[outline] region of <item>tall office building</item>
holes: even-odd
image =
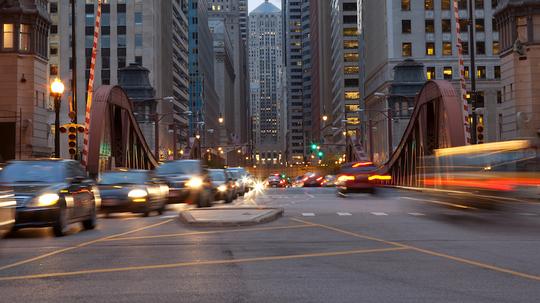
[[[150,70],[150,83],[155,90],[154,112],[160,115],[168,115],[159,121],[160,135],[160,148],[165,152],[172,149],[173,140],[168,131],[171,123],[177,124],[180,130],[177,144],[186,145],[187,116],[183,114],[188,110],[188,80],[187,35],[188,27],[186,15],[187,4],[186,0],[160,1],[148,1],[110,0],[102,2],[102,10],[100,39],[96,62],[94,88],[108,84],[114,85],[118,83],[118,70],[134,62]],[[51,0],[48,5],[52,23],[49,40],[50,72],[51,77],[59,77],[66,85],[66,92],[62,101],[61,116],[61,123],[68,123],[68,100],[71,96],[71,88],[76,87],[78,122],[84,121],[86,102],[86,95],[93,42],[95,18],[97,10],[97,1],[75,1],[75,36],[72,40],[71,0]],[[150,113],[140,113],[143,132],[149,145],[153,148],[154,142],[153,122]],[[76,66],[75,86],[71,85],[72,79],[72,66]],[[72,59],[71,40],[75,45],[76,60]],[[163,101],[164,97],[175,96],[173,102]],[[133,100],[139,102],[145,100]]]
[[[302,71],[302,93],[303,111],[304,145],[304,155],[307,151],[305,147],[310,145],[309,143],[314,141],[313,135],[312,122],[312,82],[311,78],[312,58],[310,31],[311,26],[310,21],[310,0],[302,0],[301,9],[302,42],[301,40],[302,52],[302,59],[301,63]]]
[[[251,111],[254,123],[253,128],[255,161],[257,165],[279,165],[285,163],[284,144],[284,132],[285,122],[283,118],[285,111],[284,102],[282,94],[282,20],[281,11],[267,0],[251,12],[249,16],[249,71],[250,77]]]
[[[359,117],[360,101],[361,97],[360,90],[360,50],[359,45],[360,37],[360,29],[358,19],[358,13],[360,8],[357,0],[331,0],[331,38],[332,104],[331,108],[327,110],[328,119],[328,123],[334,127],[329,130],[332,134],[332,140],[334,144],[344,144],[346,136],[355,136],[360,124]]]
[[[363,69],[365,73],[365,100],[368,118],[378,123],[374,132],[374,156],[382,161],[388,158],[386,118],[378,112],[388,107],[386,98],[376,97],[375,92],[390,93],[389,88],[393,80],[393,68],[406,59],[412,59],[424,65],[427,79],[447,80],[452,82],[459,92],[459,72],[455,17],[452,0],[439,1],[429,0],[421,1],[399,0],[387,1],[363,0],[363,43],[367,60]],[[501,72],[499,54],[499,35],[493,21],[493,13],[497,0],[474,1],[474,20],[476,60],[477,92],[478,107],[484,107],[483,121],[486,129],[484,141],[492,141],[497,139],[496,128],[497,121],[496,106],[501,99],[500,84]],[[469,46],[467,1],[459,0],[459,10],[461,34],[463,42],[466,80],[469,80],[470,65]],[[406,111],[410,103],[397,98],[389,98],[391,109],[396,112]],[[399,142],[400,138],[393,138],[394,148]],[[467,83],[467,90],[471,85]]]
[[[229,131],[227,140],[227,144],[236,146],[248,144],[249,138],[248,139],[249,122],[248,72],[247,61],[247,43],[244,38],[246,34],[247,24],[247,0],[207,0],[208,4],[208,16],[209,20],[221,20],[225,23],[225,28],[231,41],[231,47],[234,71],[235,75],[234,88],[234,96],[233,103],[226,105],[235,113],[233,117],[229,117],[225,123],[232,123],[233,127]]]

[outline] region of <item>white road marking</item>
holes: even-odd
[[[315,198],[315,196],[310,194],[306,192],[305,193],[306,195],[311,198]]]
[[[421,213],[411,212],[413,213],[408,213],[409,215],[416,216],[425,216],[425,214]]]
[[[352,214],[351,213],[343,212],[338,212],[336,213],[340,216],[351,216]]]
[[[386,216],[389,215],[383,212],[371,212],[371,214],[378,216]]]
[[[476,208],[464,205],[457,204],[440,201],[434,200],[421,199],[409,197],[400,197],[400,199],[404,199],[418,201],[426,203],[431,203],[440,205],[449,206],[462,209],[476,209]]]
[[[178,215],[163,215],[165,216],[161,216],[160,219],[169,219],[178,217]]]
[[[316,215],[313,213],[302,213],[302,216],[307,217],[312,217]]]
[[[533,213],[518,213],[518,215],[527,216],[537,216],[537,214]]]

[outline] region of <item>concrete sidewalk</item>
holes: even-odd
[[[282,208],[250,207],[213,207],[211,208],[193,209],[182,211],[179,217],[182,222],[189,225],[211,227],[245,226],[259,224],[269,222],[275,220],[283,215],[284,211]]]

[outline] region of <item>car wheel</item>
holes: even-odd
[[[157,211],[159,215],[162,215],[165,211],[166,208],[164,203]]]
[[[56,223],[54,224],[53,229],[54,235],[57,237],[61,237],[66,235],[68,218],[67,217],[67,211],[65,207],[61,207],[59,211],[59,215]]]
[[[91,230],[95,228],[97,223],[97,219],[95,207],[94,207],[91,213],[90,218],[86,219],[87,220],[82,221],[83,228],[86,230]]]

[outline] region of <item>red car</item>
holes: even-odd
[[[389,180],[391,176],[381,176],[376,173],[377,167],[371,162],[356,162],[345,164],[342,166],[336,182],[336,186],[339,194],[343,194],[351,192],[367,192],[373,194],[375,193],[376,187],[380,180]]]
[[[322,184],[324,180],[324,177],[320,175],[313,173],[307,173],[302,180],[303,184],[303,187],[321,187]]]

